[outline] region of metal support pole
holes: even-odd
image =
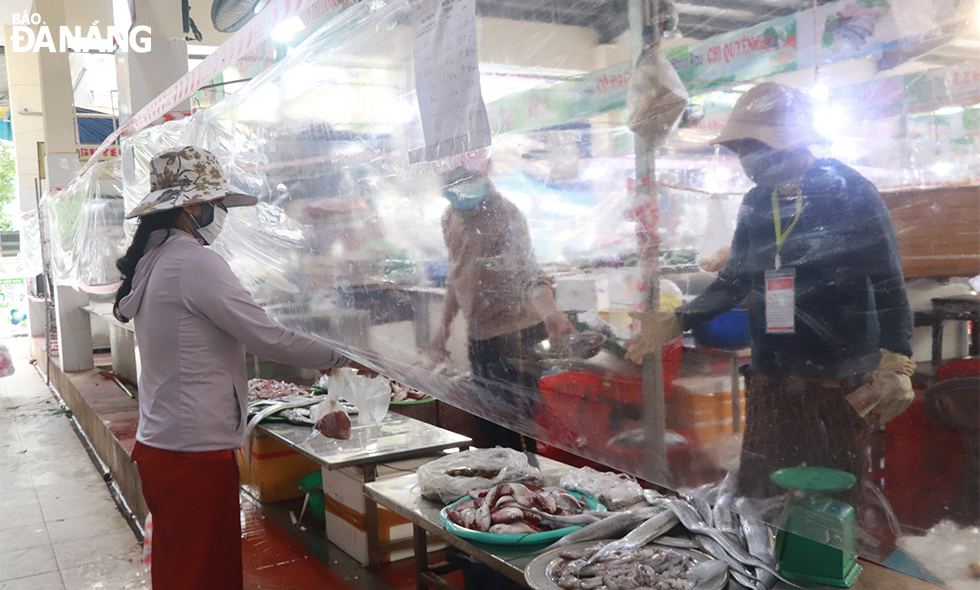
[[[663,388],[662,356],[657,353],[648,356],[643,360],[642,371],[644,410],[645,453],[640,475],[643,479],[663,485],[671,484],[666,458],[665,437],[665,404]],[[659,43],[659,0],[629,0],[628,7],[632,61],[635,69],[639,57],[645,46]],[[659,246],[656,234],[650,234],[641,222],[637,225],[638,249],[642,283],[648,285],[647,296],[644,305],[646,311],[659,311]],[[656,191],[651,191],[655,169],[654,153],[638,135],[635,142],[636,193],[634,199],[637,207],[659,209]]]

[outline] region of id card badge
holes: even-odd
[[[795,268],[783,268],[765,271],[765,277],[766,332],[770,334],[795,334]]]

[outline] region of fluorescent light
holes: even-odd
[[[936,162],[930,169],[933,173],[939,176],[947,176],[954,170],[954,166],[948,162]]]
[[[934,113],[939,116],[945,116],[957,114],[965,110],[959,106],[954,105],[952,106],[943,107],[936,110]]]
[[[305,26],[301,19],[297,16],[286,21],[277,26],[272,32],[271,36],[276,42],[283,43],[287,43],[293,39],[296,34],[304,30]]]
[[[820,84],[814,84],[810,89],[809,93],[811,97],[820,102],[825,102],[829,95],[829,90],[826,85]]]

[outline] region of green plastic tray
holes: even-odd
[[[440,513],[440,521],[445,528],[459,537],[482,543],[500,545],[537,545],[552,542],[582,527],[573,526],[535,533],[519,534],[498,534],[473,530],[458,526],[449,519],[446,512],[462,502],[471,499],[470,495],[466,496],[443,508]],[[575,497],[584,499],[591,510],[607,510],[604,506],[594,498],[588,497],[576,492],[569,492]]]
[[[411,405],[428,403],[436,401],[437,398],[431,397],[430,398],[419,400],[390,401],[390,405]]]

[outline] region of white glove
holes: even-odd
[[[910,378],[915,369],[915,364],[908,356],[885,350],[881,350],[882,358],[878,369],[874,374],[872,385],[880,395],[878,401],[870,408],[869,415],[877,418],[879,423],[884,424],[904,411],[913,401],[914,395]]]
[[[626,343],[627,352],[625,358],[637,363],[641,362],[643,357],[653,353],[659,353],[660,349],[683,332],[683,327],[680,318],[673,312],[664,311],[643,313],[631,311],[630,316],[641,321],[641,331],[629,339]]]

